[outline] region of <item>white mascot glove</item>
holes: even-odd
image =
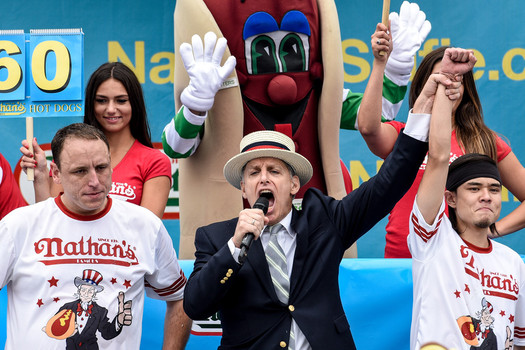
[[[387,62],[385,69],[386,76],[398,86],[406,86],[410,78],[410,74],[414,64],[414,56],[421,46],[431,29],[431,24],[426,18],[425,14],[416,3],[411,3],[404,1],[401,6],[399,15],[393,11],[389,16],[393,42],[393,49]]]
[[[181,103],[193,111],[205,112],[211,109],[213,105],[215,96],[221,85],[234,69],[236,64],[236,59],[231,55],[221,68],[220,64],[227,44],[226,38],[217,38],[216,34],[212,32],[207,32],[204,37],[204,45],[199,35],[193,35],[192,40],[192,46],[188,43],[183,43],[180,47],[180,54],[185,68],[189,76],[190,80],[189,84],[183,91],[181,95]]]

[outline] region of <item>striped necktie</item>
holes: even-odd
[[[288,303],[290,284],[288,274],[286,258],[283,250],[277,240],[277,234],[283,227],[280,223],[266,228],[266,230],[270,232],[270,237],[268,245],[265,252],[273,284],[277,295],[280,301],[286,304]]]
[[[267,261],[272,280],[277,296],[282,303],[287,304],[289,297],[290,281],[289,281],[286,257],[284,252],[277,239],[277,233],[284,228],[279,222],[278,224],[271,226],[267,226],[265,230],[270,232],[270,239],[265,251]],[[293,350],[295,346],[295,337],[293,331],[290,329],[290,338],[288,346],[288,350]]]

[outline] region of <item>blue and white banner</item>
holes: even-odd
[[[83,34],[81,29],[48,29],[46,30],[31,30],[28,35],[21,30],[0,30],[0,119],[18,117],[36,117],[83,116],[83,97],[84,83],[83,79],[84,69]]]

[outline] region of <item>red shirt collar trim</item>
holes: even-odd
[[[487,239],[489,244],[489,246],[485,248],[476,246],[469,242],[461,238],[468,248],[477,253],[483,254],[487,254],[492,252],[493,246],[491,241],[488,237]]]
[[[108,195],[107,200],[108,198],[105,208],[97,214],[89,215],[82,215],[75,213],[71,211],[66,207],[61,199],[63,192],[55,198],[55,203],[64,214],[73,219],[81,221],[91,221],[99,219],[106,215],[112,207],[112,200]]]

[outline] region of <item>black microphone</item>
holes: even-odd
[[[254,237],[255,237],[253,233],[247,233],[244,237],[241,242],[241,250],[238,259],[240,264],[243,264],[247,256],[250,247],[253,241]],[[265,215],[268,210],[269,202],[268,198],[262,196],[257,199],[252,208],[255,209],[261,209]]]

